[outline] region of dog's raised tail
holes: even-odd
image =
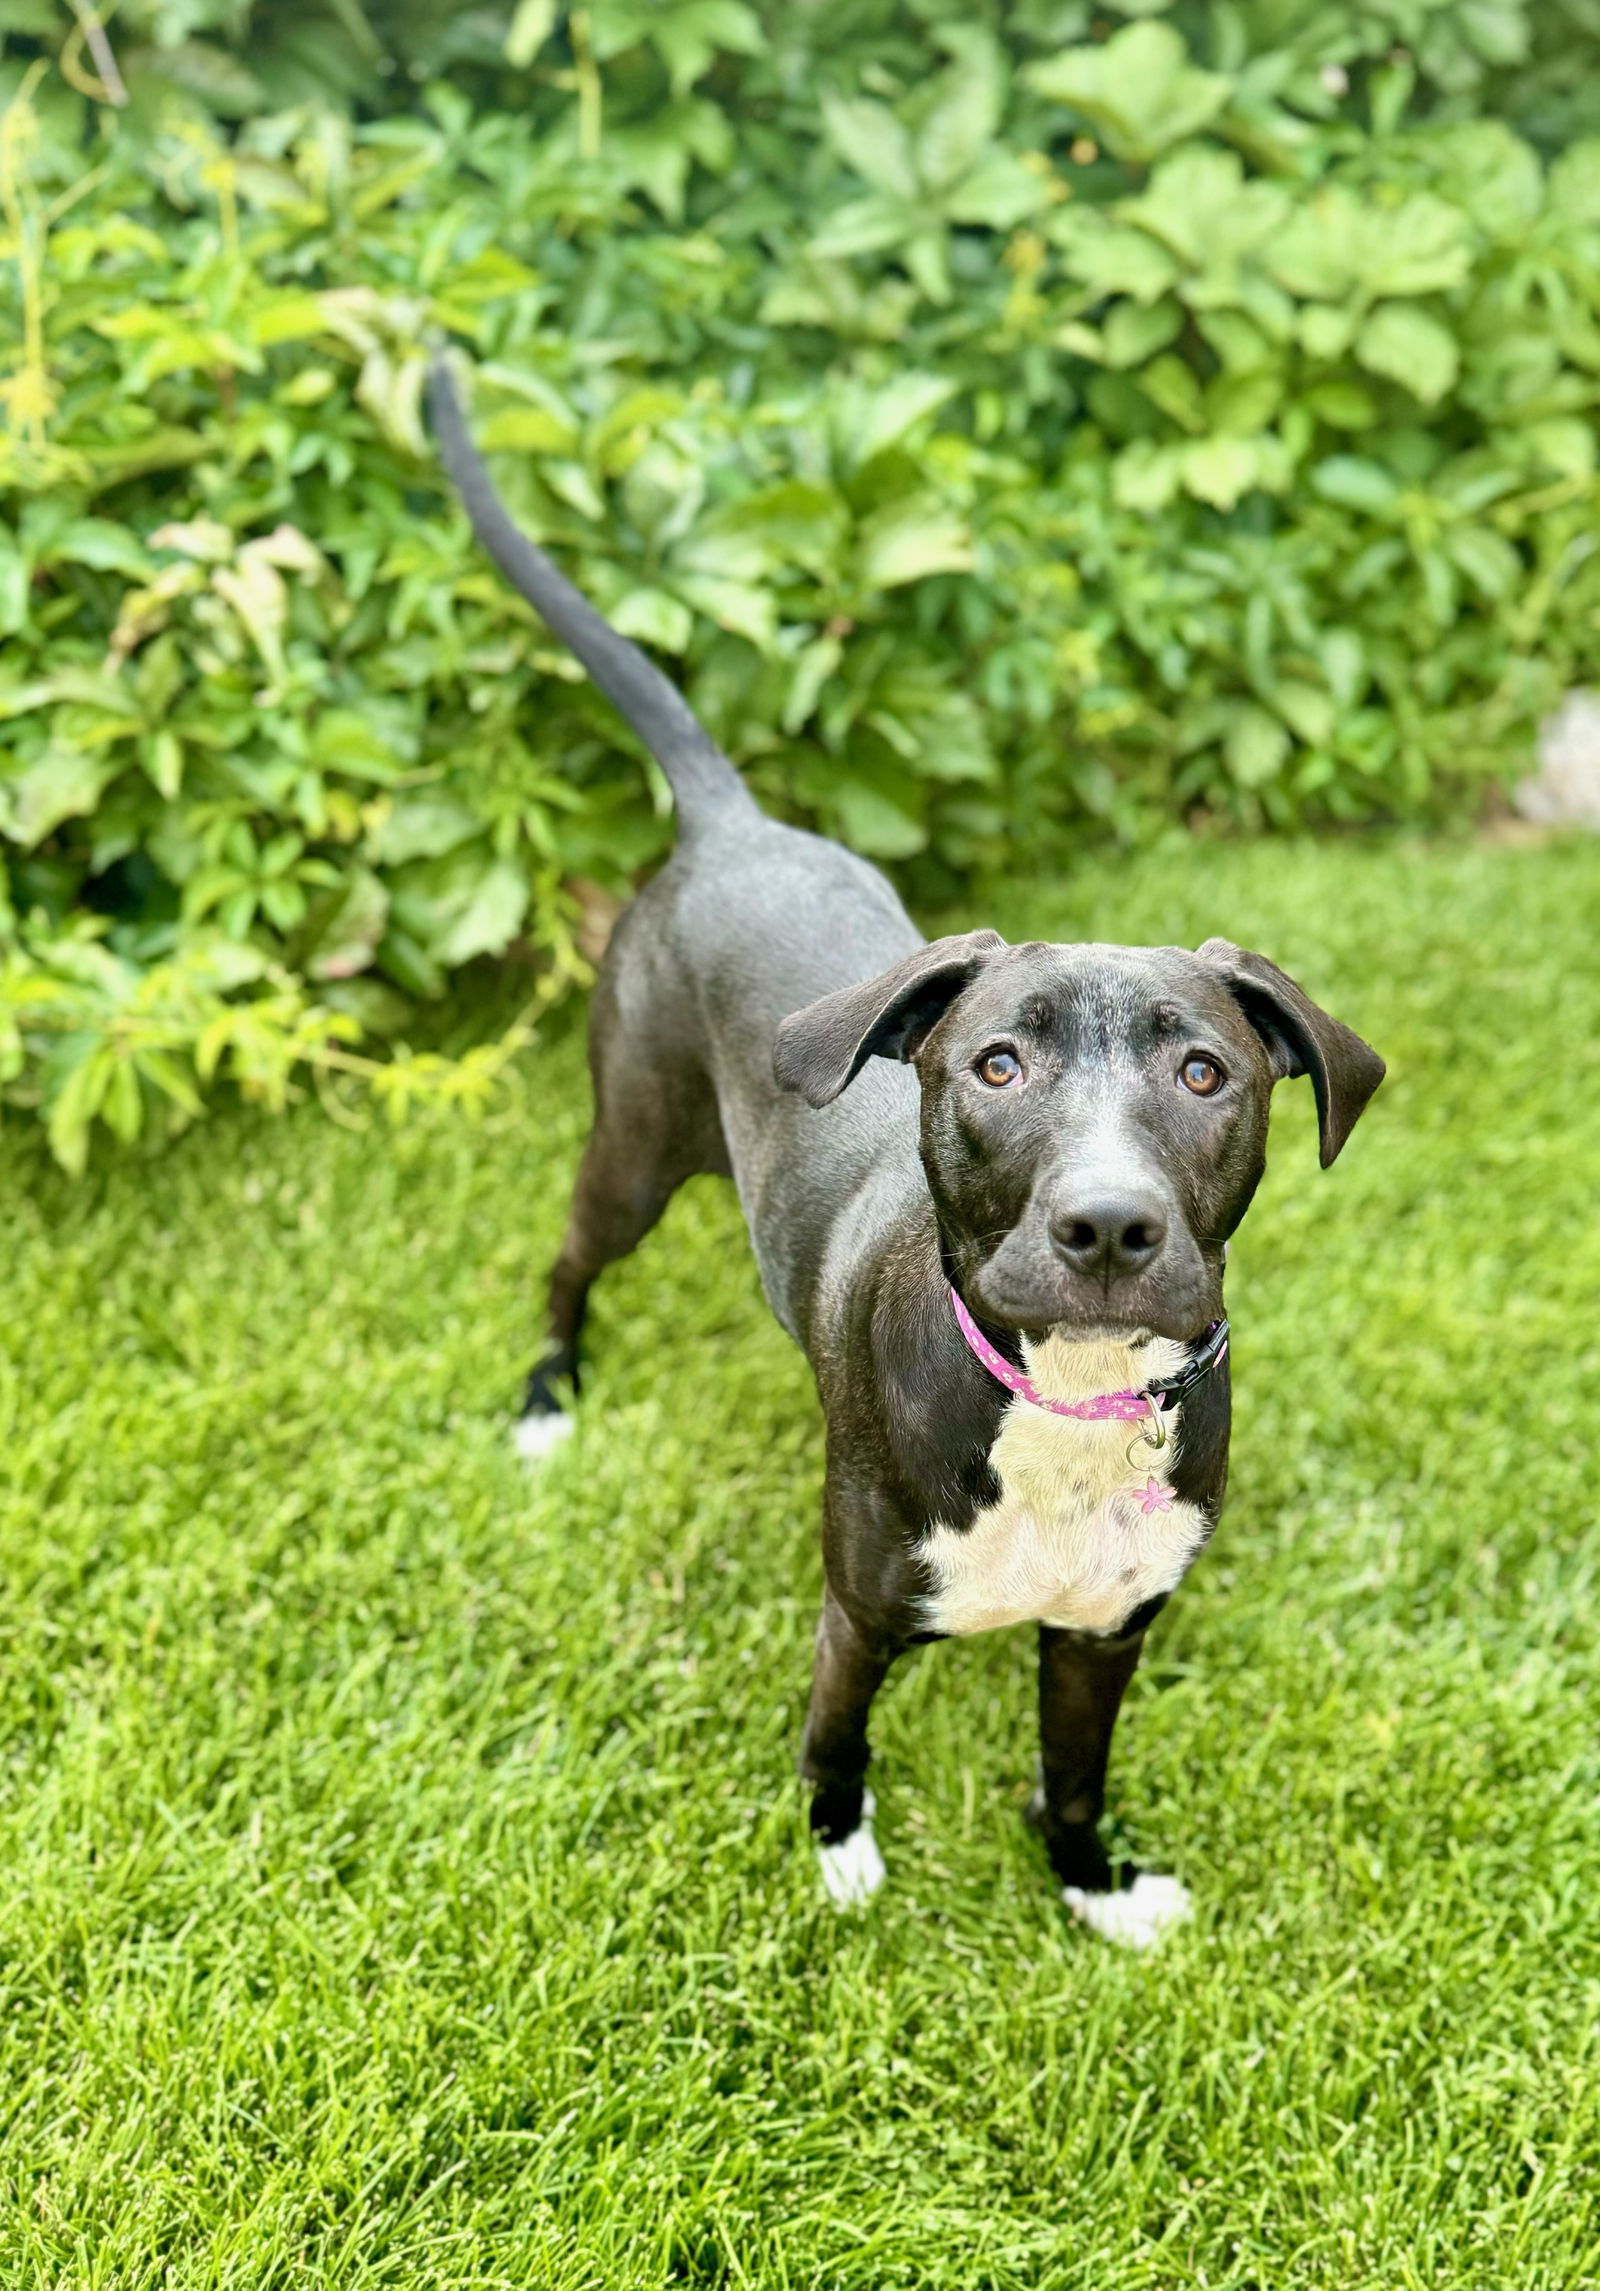
[[[446,469],[466,509],[478,541],[503,574],[570,650],[659,762],[673,792],[683,832],[691,832],[731,809],[754,810],[753,801],[733,766],[674,687],[637,646],[614,630],[517,526],[497,494],[487,468],[469,433],[462,404],[443,357],[432,359],[427,386],[431,419]]]

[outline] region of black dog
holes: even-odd
[[[552,1348],[530,1378],[520,1443],[534,1453],[566,1430],[585,1300],[597,1273],[637,1245],[687,1176],[709,1171],[735,1178],[770,1305],[810,1358],[826,1417],[825,1592],[801,1762],[828,1889],[840,1901],[864,1898],[883,1878],[865,1785],[870,1703],[896,1655],[913,1643],[1020,1621],[1040,1625],[1041,1779],[1030,1811],[1074,1911],[1102,1933],[1144,1944],[1187,1906],[1177,1881],[1111,1868],[1097,1832],[1111,1732],[1148,1625],[1212,1532],[1224,1492],[1230,1405],[1221,1284],[1225,1245],[1261,1179],[1272,1084],[1307,1071],[1315,1088],[1324,1166],[1336,1156],[1385,1070],[1379,1057],[1263,957],[1214,939],[1198,950],[1006,943],[988,930],[923,943],[885,879],[842,847],[767,819],[675,689],[593,611],[509,520],[470,441],[447,374],[437,366],[430,392],[442,453],[484,547],[660,759],[678,804],[679,849],[619,921],[595,993],[590,1032],[596,1113],[550,1295]]]

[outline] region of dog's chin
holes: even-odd
[[[1035,1337],[1051,1333],[1079,1342],[1106,1341],[1130,1343],[1157,1336],[1185,1343],[1196,1341],[1222,1313],[1220,1294],[1191,1288],[1164,1291],[1157,1283],[1131,1282],[1117,1285],[1108,1293],[1102,1284],[1062,1278],[1023,1284],[992,1280],[988,1268],[968,1285],[968,1301],[987,1324]]]

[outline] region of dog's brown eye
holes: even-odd
[[[1220,1068],[1210,1060],[1202,1057],[1192,1057],[1186,1061],[1180,1071],[1179,1079],[1184,1087],[1194,1094],[1204,1096],[1214,1094],[1221,1085],[1224,1077]]]
[[[1005,1050],[990,1050],[978,1063],[977,1072],[984,1082],[993,1088],[1003,1088],[1017,1080],[1021,1073],[1020,1062],[1012,1052]]]

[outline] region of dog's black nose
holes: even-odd
[[[1166,1218],[1156,1203],[1130,1196],[1066,1202],[1051,1215],[1051,1235],[1058,1253],[1078,1272],[1102,1278],[1133,1274],[1144,1270],[1159,1253],[1167,1234]]]

